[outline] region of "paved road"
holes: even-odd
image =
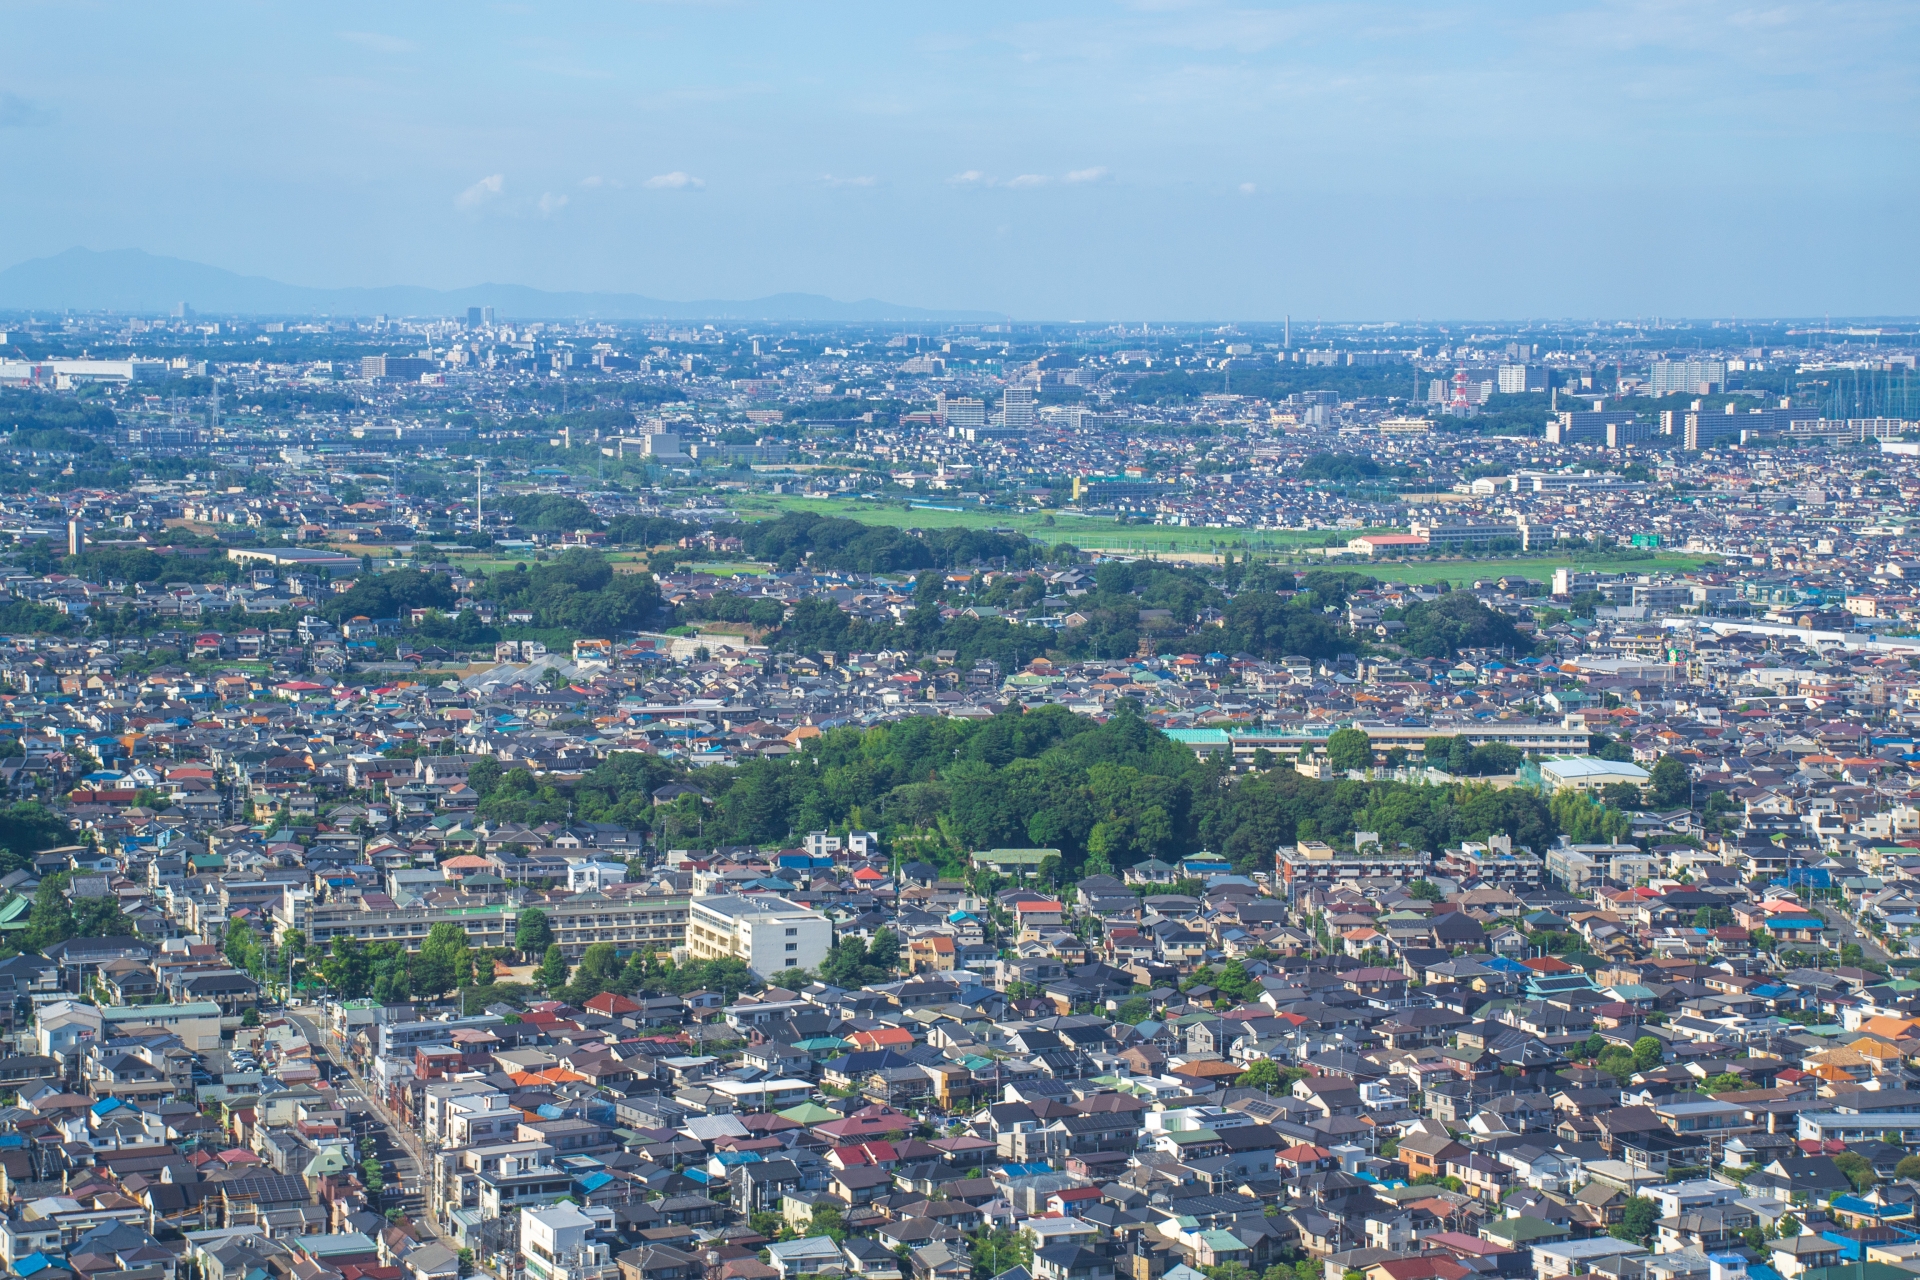
[[[1831,906],[1821,905],[1816,908],[1823,919],[1837,928],[1843,943],[1853,943],[1862,947],[1865,957],[1885,963],[1893,958],[1873,937],[1857,927],[1843,912]]]
[[[386,1207],[401,1207],[412,1220],[426,1224],[443,1243],[456,1250],[460,1247],[426,1211],[423,1176],[428,1166],[420,1138],[387,1109],[373,1090],[368,1089],[309,1016],[289,1010],[287,1016],[302,1030],[311,1044],[326,1054],[346,1079],[336,1078],[336,1093],[351,1115],[369,1115],[385,1130],[394,1153],[394,1174],[379,1199]]]

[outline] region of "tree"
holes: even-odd
[[[1849,1180],[1858,1192],[1864,1193],[1875,1184],[1878,1180],[1870,1162],[1864,1157],[1852,1152],[1841,1152],[1832,1157],[1834,1164]]]
[[[1282,1084],[1279,1064],[1271,1059],[1261,1059],[1251,1064],[1235,1081],[1235,1087],[1264,1090],[1270,1093]]]
[[[533,976],[536,982],[551,994],[566,985],[568,976],[568,965],[563,952],[557,944],[547,946],[542,962]]]
[[[589,945],[584,951],[568,989],[569,999],[576,1003],[586,1000],[611,988],[618,980],[623,969],[613,943],[602,942]]]
[[[1326,747],[1329,763],[1335,771],[1342,772],[1364,770],[1371,765],[1373,753],[1370,740],[1364,731],[1352,728],[1345,728],[1334,731],[1327,740]]]
[[[1701,1092],[1710,1094],[1739,1091],[1746,1088],[1748,1082],[1741,1076],[1728,1072],[1704,1079],[1698,1087]]]
[[[1659,1064],[1663,1058],[1663,1051],[1661,1043],[1656,1037],[1644,1036],[1635,1041],[1632,1050],[1634,1067],[1638,1071],[1646,1071]]]
[[[1895,1174],[1898,1179],[1920,1179],[1920,1154],[1904,1156],[1896,1167]]]
[[[1658,1216],[1657,1205],[1648,1198],[1636,1196],[1626,1202],[1621,1222],[1613,1225],[1609,1230],[1609,1235],[1616,1239],[1643,1244],[1647,1243]]]
[[[515,947],[523,954],[543,953],[554,940],[553,930],[546,914],[537,908],[528,908],[522,912],[518,919],[515,936]]]
[[[839,1210],[829,1205],[817,1206],[813,1209],[809,1219],[809,1232],[814,1235],[824,1235],[834,1240],[836,1244],[844,1241],[847,1235],[843,1218]]]
[[[499,762],[489,757],[482,757],[472,763],[468,772],[468,784],[481,800],[486,800],[500,780],[503,772]]]
[[[1648,789],[1654,804],[1665,809],[1689,803],[1691,790],[1689,775],[1685,764],[1671,756],[1661,756],[1652,769]]]
[[[1423,879],[1417,879],[1410,883],[1408,887],[1409,894],[1419,900],[1436,903],[1444,901],[1444,896],[1439,888],[1430,881]]]
[[[223,951],[227,959],[235,968],[258,977],[264,976],[264,956],[259,942],[251,925],[243,919],[230,919],[223,940]]]
[[[413,989],[422,996],[436,996],[471,981],[472,967],[471,954],[466,933],[456,924],[444,921],[434,924],[410,967]]]

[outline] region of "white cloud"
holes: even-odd
[[[455,198],[456,207],[465,210],[476,209],[497,198],[502,193],[504,186],[504,175],[496,173],[483,178],[468,187]]]
[[[969,170],[954,175],[947,180],[950,185],[991,185],[991,179],[980,170]]]
[[[1244,182],[1239,185],[1238,189],[1241,194],[1246,195],[1254,194],[1257,189],[1255,184],[1251,182]]]
[[[1070,184],[1077,184],[1097,182],[1106,177],[1109,171],[1104,167],[1092,167],[1068,172],[1064,177],[1064,181]]]
[[[597,175],[593,175],[582,179],[579,185],[584,188],[591,189],[598,188],[606,184],[606,180],[601,176]]]
[[[872,176],[838,177],[829,174],[822,177],[822,181],[828,186],[837,187],[849,186],[856,187],[871,187],[876,185],[877,179]]]
[[[1027,188],[1041,186],[1047,184],[1050,180],[1047,176],[1036,174],[1022,174],[1007,181],[1006,185],[1011,188]]]
[[[542,215],[550,217],[568,204],[570,198],[563,194],[557,195],[551,192],[542,194],[537,203],[537,208]]]
[[[400,38],[372,32],[347,31],[339,33],[339,38],[376,52],[387,54],[398,54],[413,51],[416,46],[411,42]]]
[[[705,186],[704,180],[680,171],[675,171],[666,174],[658,175],[648,179],[643,185],[650,189],[699,189]]]

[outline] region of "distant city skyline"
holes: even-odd
[[[371,6],[95,10],[76,43],[74,9],[16,11],[0,59],[0,152],[15,180],[0,189],[0,268],[80,248],[141,250],[315,289],[515,284],[548,291],[745,299],[792,293],[1051,320],[1510,317],[1892,316],[1920,312],[1904,214],[1916,195],[1915,11],[1873,2],[1847,5],[1393,3],[1235,8],[1205,3],[981,5],[950,13],[887,7],[588,5],[553,11]]]

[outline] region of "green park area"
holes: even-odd
[[[1548,553],[1536,556],[1495,555],[1483,559],[1461,558],[1368,561],[1355,558],[1331,558],[1327,565],[1358,568],[1382,580],[1417,585],[1446,580],[1452,583],[1514,575],[1538,581],[1550,580],[1554,570],[1563,567],[1599,572],[1684,573],[1716,565],[1719,561],[1709,556],[1657,553],[1651,557],[1611,556],[1603,554]]]
[[[1007,529],[1046,544],[1068,543],[1086,549],[1165,554],[1202,554],[1249,550],[1280,553],[1324,545],[1329,531],[1267,531],[1124,524],[1112,519],[1064,512],[1022,512],[962,509],[958,503],[932,499],[903,506],[902,502],[755,494],[733,497],[728,504],[746,519],[773,519],[792,511],[856,520],[864,524],[903,528]],[[1355,537],[1362,531],[1355,530],[1338,536]]]

